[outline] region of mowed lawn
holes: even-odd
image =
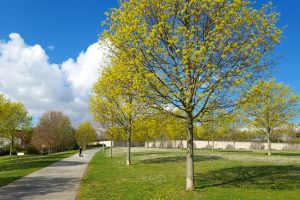
[[[47,166],[62,159],[70,156],[77,152],[77,151],[72,150],[74,151],[69,151],[42,156],[36,155],[14,156],[1,156],[0,159],[0,186],[2,186],[7,184],[15,180],[23,177],[37,170]]]
[[[219,150],[213,153],[207,150],[195,150],[195,180],[196,188],[194,192],[185,191],[185,150],[170,150],[137,148],[133,148],[132,159],[134,165],[126,166],[126,148],[115,148],[113,158],[108,158],[108,149],[104,154],[102,151],[97,154],[91,162],[88,168],[77,198],[78,200],[95,199],[181,199],[227,199],[234,200],[238,199],[287,200],[295,200],[300,199],[300,152],[277,152],[270,158],[262,151],[251,152],[247,151],[223,151]]]

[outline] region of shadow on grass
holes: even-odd
[[[272,155],[287,156],[292,156],[290,157],[295,156],[299,156],[300,158],[300,151],[299,153],[289,152],[272,152]]]
[[[251,150],[241,150],[243,149],[239,150],[238,149],[234,150],[218,150],[215,152],[226,153],[253,153],[253,151]]]
[[[270,189],[283,190],[299,190],[300,186],[300,166],[292,165],[288,165],[284,166],[242,166],[215,170],[205,173],[195,174],[195,179],[196,185],[201,186],[195,189],[200,189],[212,187],[235,187],[240,188],[244,187],[251,188]]]
[[[186,160],[186,156],[168,156],[170,157],[166,157],[152,158],[141,161],[140,162],[140,163],[145,164],[165,163],[173,162],[184,161]],[[222,157],[214,155],[199,155],[201,156],[196,155],[195,154],[194,159],[195,162],[200,161],[214,160],[218,160],[223,159]]]
[[[159,151],[155,151],[151,152],[152,151],[147,151],[145,152],[133,152],[132,155],[135,156],[143,156],[148,155],[146,156],[151,155],[163,155],[170,154],[170,152]]]

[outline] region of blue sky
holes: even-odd
[[[75,76],[86,66],[94,65],[94,68],[84,77],[88,78],[90,74],[94,74],[100,60],[91,64],[89,58],[98,53],[95,42],[97,42],[98,35],[102,30],[101,23],[105,18],[104,12],[118,5],[117,0],[0,0],[0,43],[7,45],[10,41],[20,49],[20,51],[25,49],[36,56],[37,62],[44,66],[44,70],[31,77],[39,77],[43,74],[50,74],[47,71],[49,67],[58,66],[61,70],[61,75],[57,75],[49,81],[53,84],[49,89],[47,83],[43,83],[43,80],[39,80],[37,84],[42,83],[42,88],[48,91],[55,91],[52,96],[46,99],[44,105],[47,105],[54,101],[62,101],[56,106],[59,108],[66,106],[72,102],[78,106],[85,104],[76,112],[81,112],[87,109],[87,104],[82,103],[88,99],[88,95],[82,94],[84,90],[91,86],[92,80],[84,87],[76,82],[86,83],[84,79],[77,81],[76,80],[81,78]],[[273,0],[274,5],[281,14],[279,25],[287,27],[284,32],[284,37],[281,43],[276,49],[276,55],[284,57],[279,59],[279,63],[275,68],[275,74],[276,79],[290,85],[296,92],[300,92],[300,67],[298,66],[300,40],[300,14],[299,9],[300,5],[300,1],[296,0],[290,0],[286,1],[278,0]],[[0,91],[8,94],[11,98],[24,101],[30,107],[37,103],[26,99],[27,88],[11,88],[1,89],[1,79],[0,81]],[[66,79],[73,83],[71,92],[67,86],[61,91],[56,91],[60,87],[56,83]],[[43,90],[34,84],[32,87],[37,87],[38,94],[43,94]],[[27,68],[33,70],[36,62],[27,65]],[[72,115],[78,115],[71,107],[68,112]],[[30,112],[34,113],[45,110],[40,108]],[[257,4],[269,2],[264,0],[258,0]],[[19,94],[17,95],[10,91],[15,90]],[[2,87],[10,83],[2,83]],[[18,35],[9,35],[12,33],[18,33]],[[92,77],[93,81],[97,77]],[[60,99],[55,99],[57,95]],[[53,74],[57,73],[54,69]],[[7,58],[6,65],[9,60]],[[22,96],[22,92],[26,94]],[[54,109],[50,107],[47,109]]]
[[[70,57],[76,57],[79,52],[84,50],[91,44],[97,41],[97,35],[101,32],[102,28],[100,25],[105,18],[104,12],[109,10],[109,8],[118,6],[117,1],[107,0],[0,0],[0,39],[7,39],[9,34],[9,33],[16,32],[22,35],[28,44],[40,43],[44,47],[53,46],[55,50],[47,52],[51,62],[61,62]]]

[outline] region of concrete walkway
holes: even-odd
[[[20,200],[18,199],[27,200],[75,200],[83,175],[89,162],[92,158],[100,149],[93,149],[91,150],[87,150],[83,152],[84,157],[79,157],[78,154],[72,156],[64,159],[51,165],[26,176],[7,185],[0,188],[0,200]]]

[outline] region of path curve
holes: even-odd
[[[83,152],[84,157],[80,157],[76,154],[70,157],[64,159],[28,175],[9,184],[0,188],[0,200],[67,200],[74,200],[76,197],[83,176],[88,164],[93,157],[100,149],[95,149],[87,150]]]

